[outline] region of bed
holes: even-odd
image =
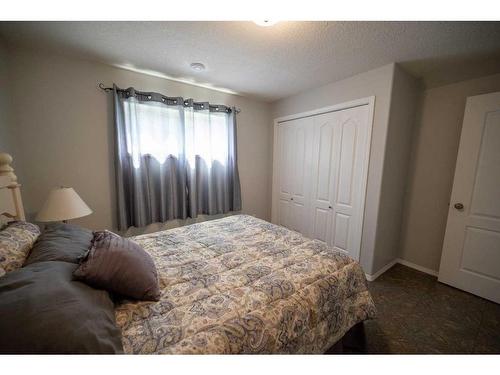
[[[221,219],[136,237],[135,241],[151,254],[159,272],[162,297],[158,303],[126,301],[116,307],[117,323],[122,331],[122,341],[126,353],[323,353],[339,340],[351,327],[375,315],[374,305],[366,286],[365,276],[359,264],[341,252],[330,248],[320,241],[310,240],[295,232],[247,215],[237,215]]]
[[[342,338],[351,328],[367,319],[375,318],[375,307],[367,287],[365,276],[359,264],[340,251],[334,249],[317,240],[311,240],[293,231],[247,215],[235,215],[220,219],[135,237],[131,237],[152,256],[158,271],[161,299],[157,302],[149,302],[119,299],[115,301],[115,316],[125,353],[144,354],[315,353],[324,353]],[[19,216],[20,195],[18,186],[15,194],[18,204],[11,205],[17,211],[10,216]]]

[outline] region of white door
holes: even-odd
[[[279,125],[278,130],[279,164],[279,190],[278,223],[288,228],[299,232],[308,235],[309,229],[309,222],[307,217],[308,211],[308,182],[310,174],[310,147],[312,130],[311,119],[307,118],[285,122]]]
[[[313,143],[310,215],[311,221],[311,237],[325,242],[330,245],[347,253],[355,259],[359,259],[367,170],[370,134],[371,128],[369,122],[369,105],[365,105],[357,107],[323,114],[314,117],[314,138]]]
[[[438,280],[490,300],[500,303],[500,93],[468,97],[466,106],[453,186]]]

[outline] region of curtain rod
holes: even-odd
[[[113,88],[111,87],[106,87],[103,83],[99,83],[97,87],[107,93],[113,91]],[[235,107],[235,111],[236,113],[240,113],[241,111],[241,109]]]

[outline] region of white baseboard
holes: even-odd
[[[365,273],[365,275],[368,281],[373,281],[381,275],[391,268],[397,263],[398,259],[395,259],[387,264],[374,274],[372,275]]]
[[[438,275],[438,271],[433,270],[416,264],[400,258],[398,258],[396,262],[406,266],[414,269],[431,275],[437,277]]]
[[[416,264],[400,258],[396,258],[396,259],[390,262],[374,274],[372,275],[365,273],[366,279],[369,281],[373,281],[391,268],[397,263],[401,264],[414,269],[428,274],[437,277],[438,275],[438,271],[433,270]]]

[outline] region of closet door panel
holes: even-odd
[[[290,221],[290,200],[292,192],[291,181],[292,183],[290,171],[291,167],[290,158],[290,150],[291,152],[290,142],[292,135],[289,128],[283,127],[279,127],[278,130],[279,164],[280,167],[279,172],[279,185],[278,223],[283,226],[288,227],[290,226],[289,219]]]
[[[310,178],[310,152],[312,128],[310,119],[307,118],[295,120],[292,126],[294,134],[292,144],[293,166],[291,170],[292,178],[294,182],[291,209],[292,222],[291,229],[299,232],[305,235],[309,235],[308,201]]]
[[[295,201],[293,201],[291,205],[291,222],[289,228],[301,233],[307,235],[308,228],[307,223],[308,221],[306,216],[307,214],[305,204]]]
[[[334,176],[336,172],[337,168],[336,162],[337,158],[336,154],[337,150],[336,143],[338,143],[338,130],[336,127],[336,113],[328,113],[321,115],[315,116],[313,122],[314,134],[312,164],[313,163],[312,173],[311,220],[311,234],[313,238],[331,244],[333,236],[331,231],[332,223],[332,217],[333,185],[335,182]]]
[[[293,157],[295,158],[291,172],[293,180],[293,194],[298,198],[304,200],[305,198],[305,193],[304,189],[305,185],[306,151],[306,146],[307,136],[305,127],[301,120],[298,124],[294,125],[295,129],[293,142],[292,147]]]
[[[347,215],[337,212],[335,214],[334,222],[335,224],[333,241],[332,245],[336,248],[349,253],[349,239],[350,215]]]
[[[279,207],[278,224],[286,227],[290,227],[289,219],[290,217],[290,200],[288,199],[281,199],[280,197],[279,202]]]
[[[312,222],[313,220],[312,231],[313,229],[312,236],[313,238],[326,242],[328,241],[328,234],[329,230],[328,230],[330,223],[330,209],[324,209],[316,207],[313,212]]]
[[[355,158],[357,139],[357,124],[350,119],[349,119],[341,125],[340,156],[338,179],[338,185],[336,201],[337,204],[342,204],[348,206],[352,206],[352,197],[353,177],[355,169]]]
[[[350,220],[353,214],[352,198],[353,200],[353,177],[355,173],[356,163],[357,129],[358,123],[354,121],[350,109],[339,113],[338,121],[339,133],[339,141],[338,170],[336,175],[336,179],[334,207],[334,233],[332,245],[336,248],[349,253],[352,247],[352,242],[349,235],[353,233],[351,225],[354,220]]]
[[[339,167],[336,175],[335,200],[333,205],[334,217],[334,235],[333,246],[350,254],[353,258],[358,259],[361,240],[364,195],[366,194],[362,189],[365,171],[364,166],[365,157],[368,149],[367,140],[369,130],[368,115],[368,105],[344,110],[339,112],[340,143]]]
[[[279,192],[283,197],[287,197],[289,198],[293,191],[292,184],[293,183],[291,170],[292,168],[292,162],[291,158],[292,152],[293,129],[291,128],[283,126],[279,128],[280,158],[280,163],[279,161],[280,169]]]
[[[311,119],[297,119],[279,125],[280,160],[279,195],[280,203],[279,205],[278,220],[280,224],[298,232],[309,235],[308,203],[310,172],[310,156],[312,127],[310,125]]]
[[[349,254],[358,259],[361,234],[362,205],[363,165],[367,147],[366,140],[368,128],[367,114],[368,110],[367,106],[353,108],[319,115],[314,117],[314,135],[312,161],[313,166],[312,171],[311,216],[311,236]]]
[[[328,203],[330,199],[331,187],[331,178],[332,148],[334,137],[334,130],[332,124],[329,122],[323,122],[319,127],[317,136],[318,138],[315,143],[315,145],[319,144],[318,154],[315,159],[317,161],[315,177],[316,181],[315,198],[319,201]]]

